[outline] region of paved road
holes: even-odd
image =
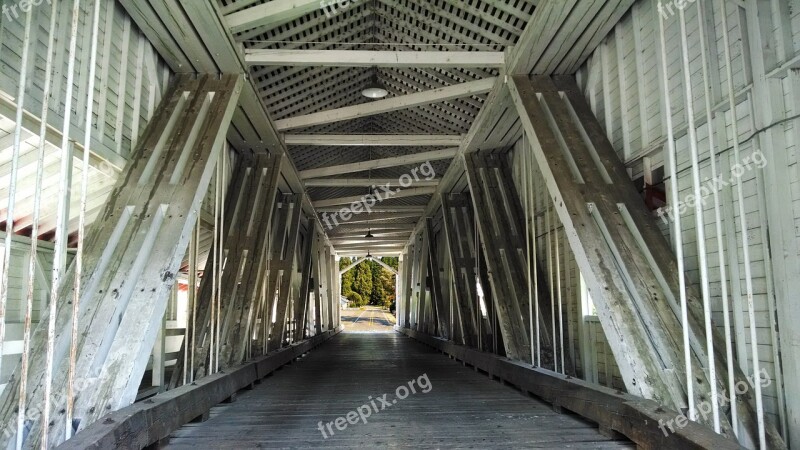
[[[342,324],[346,333],[380,333],[393,332],[396,321],[395,317],[387,310],[372,306],[367,306],[362,309],[358,308],[352,309],[343,309],[341,313]]]
[[[221,405],[212,409],[210,419],[204,423],[187,425],[173,433],[167,449],[192,450],[279,448],[374,449],[393,448],[436,449],[444,448],[507,449],[545,448],[600,449],[635,448],[627,441],[614,441],[600,434],[596,426],[569,414],[557,414],[550,405],[504,385],[398,333],[365,334],[341,333],[317,348],[301,360],[283,368],[267,378],[252,391],[242,391],[235,403]],[[651,432],[659,433],[657,424]],[[366,423],[360,419],[359,413],[364,415]]]

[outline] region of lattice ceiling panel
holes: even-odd
[[[303,17],[278,26],[257,28],[240,33],[235,37],[248,48],[310,50],[473,51],[502,51],[516,43],[534,9],[535,0],[352,0],[349,9],[329,18],[321,8]],[[251,75],[260,89],[260,95],[272,118],[278,120],[370,102],[360,93],[375,73],[388,90],[390,98],[497,76],[497,69],[460,68],[278,67],[256,66],[251,69]],[[332,134],[466,134],[486,100],[486,94],[435,103],[363,118],[292,130],[291,133]],[[298,170],[305,170],[434,150],[439,148],[403,147],[361,147],[293,147],[288,150]],[[396,178],[409,172],[416,164],[341,175],[333,178]],[[365,188],[312,188],[307,191],[313,200],[331,199],[366,193]],[[234,12],[257,4],[268,3],[262,0],[220,0],[224,14]],[[391,200],[393,205],[426,205],[430,195]],[[442,176],[450,164],[449,160],[432,162],[437,175]]]

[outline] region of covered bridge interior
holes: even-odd
[[[375,447],[800,449],[800,173],[800,0],[2,0],[0,33],[0,448],[212,448]],[[393,280],[387,308],[349,306],[342,274],[364,263]]]

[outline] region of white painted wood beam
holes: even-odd
[[[365,195],[357,195],[355,196],[351,196],[315,201],[313,203],[313,207],[318,208],[340,205],[350,205],[354,203],[363,203],[365,199]],[[392,191],[394,192],[392,198],[405,198],[426,195],[431,195],[436,192],[436,187],[421,187],[419,188],[414,187],[406,189]],[[387,195],[385,193],[381,195]]]
[[[342,257],[360,257],[365,256],[368,252],[368,250],[350,250],[340,251],[336,251],[337,256]],[[376,253],[372,256],[383,257],[396,257],[401,256],[403,250],[392,250],[378,249],[378,251],[369,253]]]
[[[458,135],[334,135],[292,134],[288,134],[284,136],[286,146],[287,145],[328,146],[443,146],[447,147],[458,146],[462,143],[462,136]]]
[[[90,166],[97,168],[106,168],[106,170],[121,171],[127,162],[126,158],[117,153],[103,142],[93,139],[90,151]],[[35,115],[25,111],[23,115],[22,126],[24,132],[31,136],[38,135],[38,131],[41,125],[41,119]],[[12,98],[4,94],[0,94],[0,117],[15,117],[16,104]],[[53,127],[48,123],[45,139],[47,143],[59,148],[62,140],[62,135],[60,131]],[[78,159],[82,159],[84,146],[76,141],[73,146],[74,148],[74,157]],[[83,135],[83,131],[73,126],[70,134],[75,135]]]
[[[400,245],[404,244],[408,241],[404,239],[387,239],[377,238],[370,239],[362,237],[360,238],[332,238],[331,242],[334,246],[343,245],[358,245],[360,244],[365,246],[376,245],[384,246],[393,245]]]
[[[401,205],[399,206],[378,206],[372,207],[370,213],[400,212],[405,213],[417,213],[421,215],[425,211],[425,206],[413,206]],[[315,207],[315,210],[319,213],[327,213],[340,211],[342,206],[328,206],[326,207]]]
[[[328,234],[331,240],[364,239],[367,232],[371,232],[374,237],[378,239],[398,239],[403,238],[403,242],[407,241],[411,234],[411,230],[389,231],[381,231],[378,229],[373,229],[365,228],[363,231],[340,234]]]
[[[401,67],[424,68],[500,68],[504,66],[504,52],[430,51],[377,51],[355,50],[304,50],[300,51],[283,49],[245,49],[245,62],[250,65],[263,66],[340,67]]]
[[[395,157],[386,158],[360,162],[300,171],[300,175],[301,179],[306,179],[317,178],[382,168],[393,167],[412,164],[420,164],[432,161],[448,159],[452,158],[459,152],[457,148],[447,149],[425,152]]]
[[[307,188],[314,187],[359,187],[384,186],[388,183],[391,187],[395,187],[399,186],[399,180],[390,178],[327,178],[306,179],[304,183]],[[415,187],[423,187],[438,186],[440,179],[434,179],[432,180],[421,180],[413,182]]]
[[[350,225],[348,224],[342,225],[329,232],[329,236],[335,236],[338,234],[336,233],[345,235],[359,233],[363,234],[370,230],[374,233],[399,232],[411,232],[414,228],[416,224],[382,224],[378,223],[373,225],[369,224],[358,224]]]
[[[407,220],[411,219],[415,220],[420,218],[419,214],[397,213],[383,213],[376,216],[372,215],[363,214],[355,217],[350,220],[341,223],[338,225],[345,225],[368,224],[374,226],[382,222],[389,221]],[[338,226],[334,226],[327,231],[336,230]],[[326,224],[324,218],[322,223]]]
[[[375,115],[449,100],[489,92],[498,78],[493,77],[475,81],[463,83],[422,92],[381,100],[315,113],[275,121],[276,128],[281,131],[331,123]]]
[[[405,245],[407,241],[399,242],[392,242],[390,241],[385,243],[377,242],[333,245],[338,250],[346,251],[349,250],[365,250],[370,251],[374,248],[376,252],[380,250],[401,250]]]
[[[233,34],[259,27],[270,26],[274,26],[285,23],[303,16],[314,11],[322,9],[320,1],[316,0],[275,0],[270,2],[257,5],[232,13],[225,15],[224,19]]]

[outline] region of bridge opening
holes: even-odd
[[[329,1],[306,0],[7,0],[0,12],[0,448],[94,448],[477,447],[486,448],[800,448],[800,304],[794,297],[800,290],[800,171],[796,170],[800,123],[800,5],[797,0],[680,1],[646,0],[407,0]]]

